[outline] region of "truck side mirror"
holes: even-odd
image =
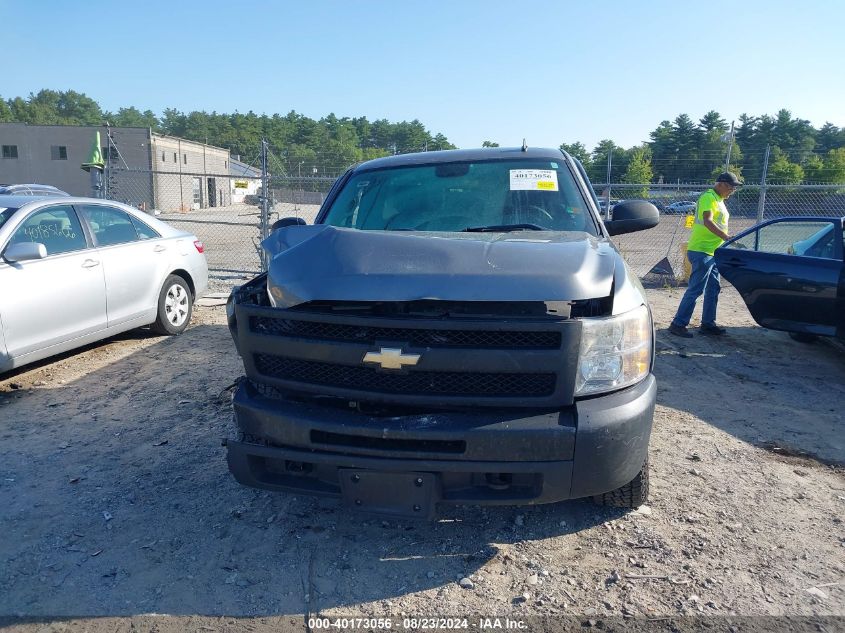
[[[610,235],[618,235],[652,228],[659,223],[659,212],[654,204],[641,200],[622,201],[612,207],[612,220],[605,222],[605,227]]]
[[[289,217],[285,218],[282,218],[274,222],[271,227],[271,233],[277,230],[288,226],[301,225],[305,225],[307,224],[305,220],[301,218],[297,217]]]

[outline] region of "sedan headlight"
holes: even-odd
[[[575,390],[575,397],[617,390],[635,384],[647,376],[651,360],[653,330],[647,306],[643,305],[624,314],[605,318],[582,318],[582,331]]]

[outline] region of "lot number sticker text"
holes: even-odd
[[[527,169],[515,169],[510,171],[510,190],[514,191],[523,190],[558,191],[558,185],[557,172],[553,170]]]

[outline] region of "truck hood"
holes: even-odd
[[[461,301],[570,301],[610,296],[618,254],[608,241],[581,233],[542,232],[494,233],[432,233],[385,231],[366,231],[322,225],[300,226],[280,228],[261,243],[268,256],[267,288],[270,301],[275,307],[286,308],[310,301],[389,301],[438,300]]]

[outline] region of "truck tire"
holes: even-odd
[[[157,320],[150,326],[153,332],[164,335],[178,335],[186,329],[191,319],[193,298],[188,283],[180,276],[171,274],[166,278],[159,295],[157,306]]]
[[[593,496],[593,502],[600,505],[616,507],[630,508],[634,509],[646,503],[648,497],[649,487],[649,467],[647,458],[642,468],[635,478],[626,484],[612,491],[599,495]]]

